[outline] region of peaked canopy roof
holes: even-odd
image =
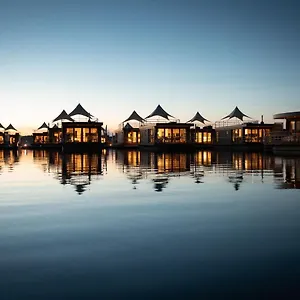
[[[8,124],[10,125],[4,130],[12,130],[17,131],[17,128],[16,130],[12,124]]]
[[[124,129],[132,129],[133,128],[128,122],[124,127]]]
[[[245,117],[250,118],[250,117],[241,112],[237,106],[236,106],[234,110],[228,115],[222,118],[221,120],[223,120],[227,118],[229,118],[230,119],[235,117],[241,120],[242,121],[243,121],[243,117]]]
[[[65,120],[74,121],[66,112],[67,111],[63,110],[58,117],[56,117],[53,121],[53,122],[61,120]]]
[[[147,115],[146,119],[154,116],[158,116],[162,117],[166,119],[169,119],[169,117],[175,118],[173,116],[169,114],[159,105],[158,105],[154,111],[148,116]]]
[[[59,128],[56,124],[51,128],[57,129],[58,128]]]
[[[87,117],[89,118],[94,116],[92,115],[83,108],[80,103],[76,106],[76,108],[68,115],[71,116],[78,115],[82,115]]]
[[[4,127],[0,122],[0,128],[6,129]]]
[[[205,124],[205,121],[209,122],[209,120],[205,119],[198,111],[193,118],[188,121],[189,122],[199,121],[200,122],[204,124]]]
[[[38,130],[44,128],[48,129],[49,128],[47,124],[44,122],[38,129]]]
[[[135,120],[140,122],[144,122],[145,120],[134,110],[130,116],[124,121],[122,122],[126,122],[131,120]]]

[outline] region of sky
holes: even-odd
[[[272,115],[281,112],[300,110],[300,0],[267,1],[221,0],[198,1],[186,0],[69,0],[0,0],[0,101],[1,105],[0,124],[7,126],[11,123],[24,134],[30,133],[44,122],[50,122],[64,109],[70,113],[79,103],[106,125],[112,131],[135,110],[143,117],[149,115],[159,103],[167,112],[185,122],[193,117],[197,111],[210,121],[217,121],[229,113],[237,106],[246,114],[257,120],[264,114],[265,121],[273,121]]]

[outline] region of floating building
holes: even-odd
[[[206,125],[205,122],[210,122],[210,121],[206,119],[198,112],[196,112],[195,116],[186,123],[191,123],[194,125],[191,129],[191,139],[195,146],[206,146],[211,145],[215,143],[215,131],[211,125],[209,126],[203,126],[202,128],[198,125],[201,124]]]
[[[271,132],[274,128],[274,124],[269,124],[252,120],[249,116],[245,114],[237,107],[229,114],[213,125],[209,124],[210,122],[198,112],[188,121],[184,123],[167,112],[159,104],[154,111],[144,119],[134,111],[122,124],[121,128],[116,133],[114,139],[114,145],[124,146],[133,145],[136,147],[181,148],[186,148],[222,146],[264,147],[265,140],[270,137]],[[134,119],[139,122],[138,126],[133,127],[131,124],[126,122]],[[250,120],[244,123],[244,118],[248,118]]]
[[[134,110],[130,116],[120,124],[119,128],[115,133],[113,140],[113,142],[114,146],[123,147],[135,147],[139,146],[140,142],[140,129],[141,125],[145,122],[145,119],[144,119]]]
[[[94,118],[94,116],[88,112],[79,103],[69,115],[64,109],[52,122],[53,126],[48,125],[44,122],[33,134],[34,140],[33,147],[57,148],[61,148],[65,151],[86,150],[99,150],[107,143],[107,134],[103,127],[103,123]],[[84,120],[81,119],[83,116]]]
[[[0,125],[0,148],[6,148],[10,149],[17,148],[19,143],[20,135],[17,129],[11,124],[9,124],[5,129],[1,123]]]
[[[168,148],[176,146],[182,146],[191,145],[191,131],[190,129],[191,125],[186,123],[180,123],[180,121],[168,113],[159,105],[158,105],[154,111],[149,115],[145,118],[148,122],[143,123],[140,129],[141,138],[140,145],[146,147],[151,146]]]
[[[215,144],[221,146],[240,146],[249,147],[254,146],[264,148],[264,142],[270,135],[274,124],[265,124],[262,118],[261,122],[251,120],[247,122],[243,122],[245,118],[251,119],[249,116],[240,111],[239,107],[235,107],[235,109],[228,115],[223,118],[215,124],[216,138]],[[234,122],[230,122],[231,119]]]
[[[66,151],[96,151],[109,146],[127,148],[172,149],[180,149],[184,150],[198,148],[229,147],[243,149],[252,149],[271,150],[288,147],[292,149],[295,154],[300,153],[300,112],[288,112],[274,115],[274,120],[281,119],[283,123],[265,123],[262,116],[261,121],[254,120],[248,115],[242,112],[237,106],[227,115],[213,124],[198,111],[189,121],[183,122],[166,111],[161,105],[157,105],[153,112],[144,118],[134,110],[119,126],[112,138],[112,142],[103,126],[103,122],[99,122],[94,116],[83,108],[79,103],[69,114],[64,110],[49,123],[45,122],[33,132],[32,148],[54,148]],[[11,124],[5,128],[0,123],[0,147],[17,147],[19,143],[19,133]]]
[[[274,154],[279,154],[300,155],[300,111],[296,111],[294,112],[278,113],[272,117],[276,120],[283,120],[285,128],[284,130],[278,130],[274,132],[269,142],[272,146]]]

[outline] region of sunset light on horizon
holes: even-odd
[[[106,125],[112,131],[135,110],[144,117],[153,111],[158,104],[184,123],[198,111],[205,117],[213,122],[220,120],[237,106],[244,112],[259,121],[263,114],[265,121],[273,122],[273,114],[285,111],[299,110],[300,78],[300,33],[299,3],[295,1],[156,1],[152,0],[106,1],[51,1],[2,1],[0,12],[0,88],[1,110],[0,123],[7,127],[11,122],[22,134],[29,134],[44,122],[49,123],[64,109],[69,113],[79,103]]]

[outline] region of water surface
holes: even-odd
[[[7,299],[279,299],[294,299],[299,296],[300,262],[300,158],[285,158],[270,156],[259,153],[221,153],[206,151],[194,153],[159,153],[132,151],[105,151],[99,155],[77,154],[61,154],[56,152],[36,151],[24,151],[17,152],[0,150],[0,299]]]

